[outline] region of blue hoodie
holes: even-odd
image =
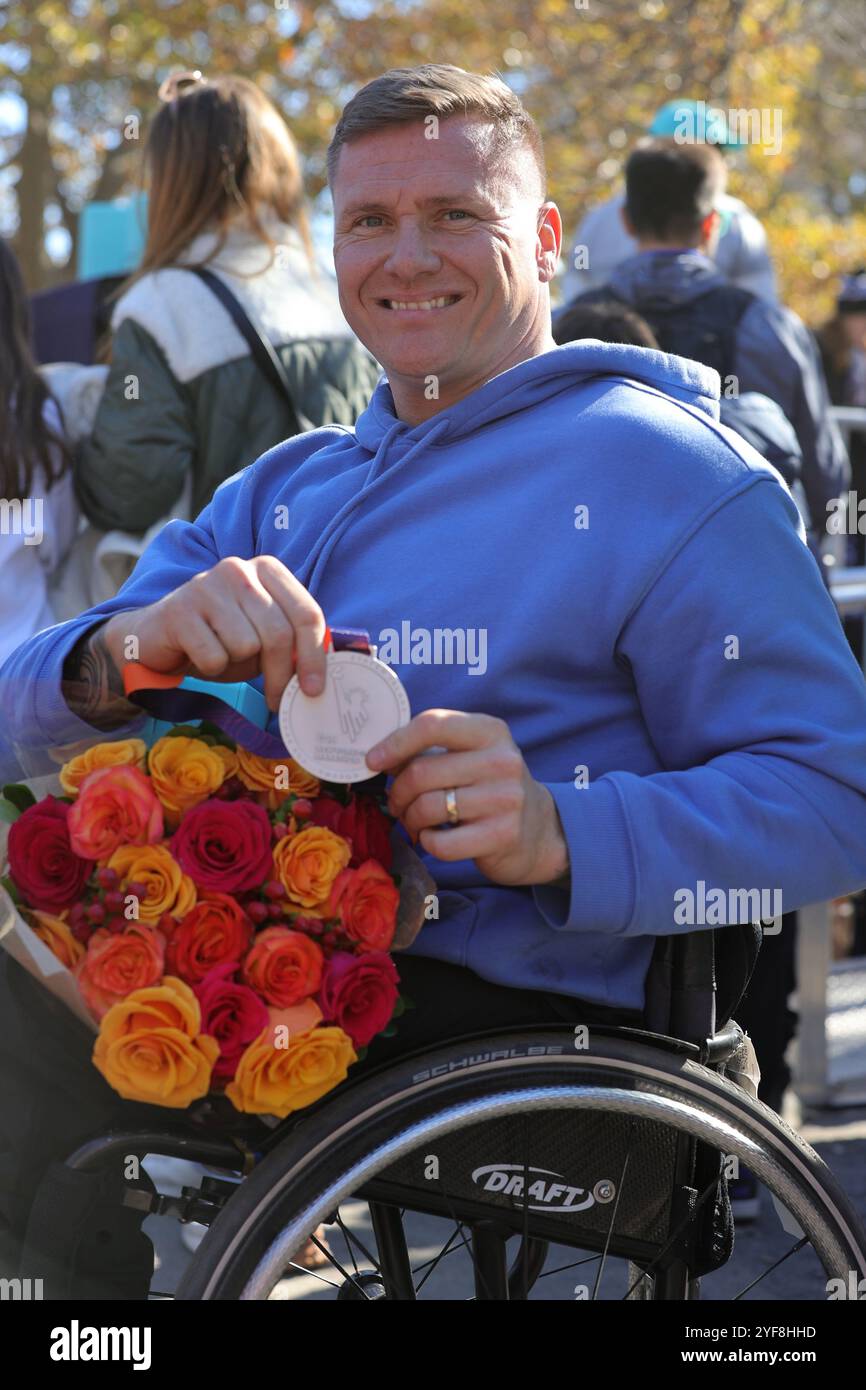
[[[866,687],[804,539],[796,508],[778,476],[746,443],[718,423],[718,376],[695,364],[647,350],[586,341],[560,347],[505,371],[452,407],[413,427],[396,417],[390,388],[382,381],[355,429],[323,428],[280,445],[222,485],[194,523],[169,522],[115,599],[29,640],[0,669],[0,704],[13,739],[30,748],[95,736],[65,705],[59,684],[64,656],[94,620],[153,602],[225,556],[277,555],[315,595],[331,624],[368,628],[404,681],[415,713],[431,706],[488,713],[505,719],[535,778],[549,786],[559,810],[571,858],[571,886],[507,889],[490,884],[471,862],[428,862],[439,887],[440,918],[426,924],[412,951],[460,964],[497,983],[558,991],[609,1005],[640,1009],[653,937],[719,921],[689,923],[684,891],[700,907],[712,889],[781,891],[784,911],[866,885]]]

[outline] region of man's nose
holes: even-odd
[[[424,231],[417,222],[406,220],[398,224],[389,253],[384,265],[386,271],[398,278],[406,280],[423,272],[437,271],[440,264],[440,257],[434,252]]]

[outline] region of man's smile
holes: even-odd
[[[379,306],[389,310],[403,313],[416,311],[429,312],[446,309],[457,303],[463,297],[460,293],[435,297],[409,299],[381,298],[376,301]]]

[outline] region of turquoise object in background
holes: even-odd
[[[147,195],[141,191],[130,196],[107,202],[93,202],[85,205],[80,214],[77,266],[77,278],[81,280],[129,274],[139,265],[145,243],[147,222]]]
[[[247,683],[233,683],[209,682],[186,676],[181,683],[181,688],[213,695],[242,714],[259,728],[266,729],[269,717],[269,711],[263,695]],[[139,737],[143,738],[149,747],[172,728],[177,721],[167,722],[149,718]],[[189,720],[184,722],[197,725],[200,720]]]

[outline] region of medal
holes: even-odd
[[[301,690],[297,675],[293,677],[283,693],[278,715],[281,739],[293,758],[306,770],[325,781],[348,784],[367,780],[379,775],[367,766],[364,755],[378,742],[409,722],[411,715],[408,694],[392,669],[363,649],[345,649],[328,651],[325,690],[320,696],[310,697]]]

